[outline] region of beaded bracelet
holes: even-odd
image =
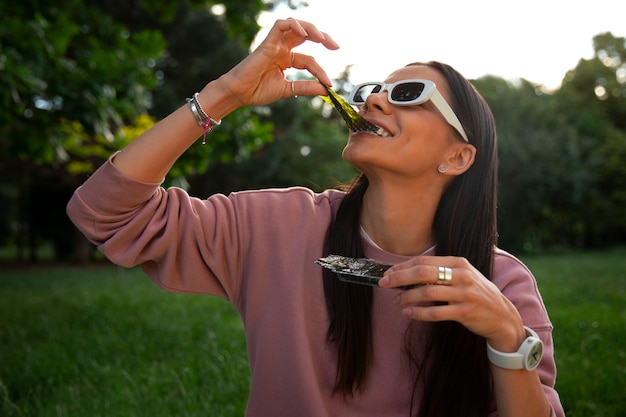
[[[198,99],[198,93],[194,93],[192,97],[186,99],[190,109],[195,118],[198,125],[204,129],[202,144],[206,144],[206,136],[207,132],[211,132],[214,126],[221,124],[221,120],[216,120],[210,117],[203,109]]]

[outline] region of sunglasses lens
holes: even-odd
[[[391,97],[392,101],[399,102],[409,102],[417,100],[421,95],[424,90],[425,86],[422,82],[409,82],[407,83],[403,83],[395,86],[391,92]]]
[[[354,93],[353,98],[353,103],[364,103],[369,95],[377,93],[382,89],[382,86],[378,84],[368,84],[360,86]]]

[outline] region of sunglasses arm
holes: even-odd
[[[460,135],[461,135],[465,142],[469,143],[467,136],[459,120],[447,102],[438,90],[435,88],[432,92],[430,99],[440,112],[449,124],[455,128]]]

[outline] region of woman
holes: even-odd
[[[556,373],[552,356],[551,325],[531,273],[516,259],[495,247],[496,144],[494,123],[488,107],[467,81],[445,64],[413,64],[395,71],[385,81],[358,88],[350,98],[367,120],[379,127],[378,132],[351,132],[343,157],[362,173],[347,193],[332,189],[318,194],[304,188],[248,191],[198,200],[175,188],[164,190],[158,186],[176,159],[198,138],[234,109],[246,105],[263,105],[285,97],[323,95],[332,81],[312,57],[291,51],[307,39],[334,50],[339,47],[330,37],[306,21],[278,20],[264,41],[249,57],[218,79],[211,82],[191,100],[109,159],[73,196],[67,211],[75,223],[112,261],[125,266],[139,265],[160,287],[173,292],[212,294],[232,301],[244,320],[252,379],[247,414],[251,416],[560,416],[564,414],[553,386]],[[327,254],[366,257],[392,265],[376,288],[339,282],[334,274],[324,273],[313,261]],[[522,369],[515,352],[526,343],[542,347],[533,330],[542,338],[545,354],[537,368]],[[290,67],[309,70],[319,81],[286,81],[283,71]],[[525,359],[538,361],[536,349]],[[407,284],[415,287],[405,290],[393,289]]]

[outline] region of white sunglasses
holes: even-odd
[[[354,87],[348,98],[348,102],[353,105],[360,106],[366,103],[368,95],[382,92],[387,90],[388,94],[388,101],[395,105],[404,106],[419,105],[431,100],[434,105],[450,125],[460,134],[464,141],[469,143],[467,135],[455,113],[441,94],[437,89],[434,81],[419,79],[410,79],[408,80],[402,80],[391,84],[387,84],[383,82],[368,82],[360,84]]]

